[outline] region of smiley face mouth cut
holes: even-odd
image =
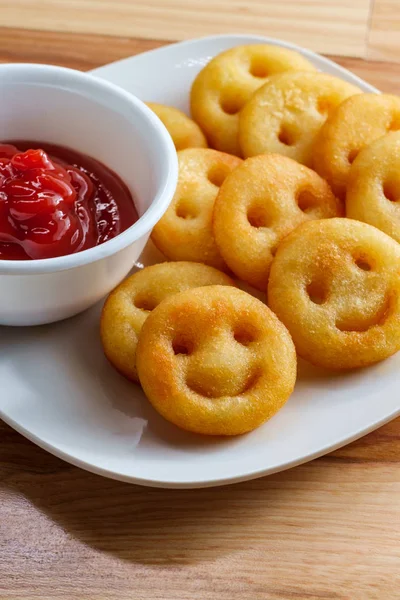
[[[357,319],[349,317],[344,317],[337,319],[335,324],[337,329],[344,333],[351,333],[353,332],[364,333],[375,327],[378,327],[384,325],[391,313],[393,308],[395,299],[394,294],[387,294],[386,298],[381,306],[373,316],[359,317]]]
[[[217,399],[229,396],[234,397],[241,396],[249,392],[256,385],[262,374],[259,369],[256,369],[251,372],[242,385],[230,390],[222,390],[217,388],[221,387],[218,384],[210,385],[209,381],[203,381],[188,379],[186,381],[187,387],[193,392],[206,398]]]

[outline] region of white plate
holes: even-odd
[[[182,432],[157,415],[137,386],[126,381],[111,368],[103,356],[99,339],[99,306],[75,318],[55,325],[26,329],[0,328],[0,414],[7,423],[42,447],[76,465],[112,478],[158,487],[202,487],[235,482],[277,472],[324,454],[357,438],[400,414],[400,354],[371,368],[340,375],[324,373],[301,363],[296,390],[284,408],[269,422],[250,434],[232,439],[209,439]],[[251,36],[220,36],[176,44],[115,63],[96,70],[96,74],[116,83],[144,99],[169,103],[187,110],[189,86],[201,67],[217,52],[242,43],[269,42],[297,49],[322,70],[339,76],[369,92],[377,90],[323,57],[276,40]],[[148,248],[142,261],[147,264],[152,260]]]

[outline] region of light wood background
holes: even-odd
[[[157,39],[178,40],[205,35],[231,32],[256,33],[278,37],[303,45],[319,52],[341,55],[388,60],[400,60],[400,13],[399,0],[71,0],[0,0],[0,25],[50,31],[101,34]]]
[[[96,477],[50,456],[0,422],[0,600],[400,600],[400,418],[341,450],[306,465],[268,478],[224,488],[194,491],[167,491],[141,488]],[[374,9],[368,0],[268,1],[231,2],[224,0],[147,2],[76,0],[0,0],[0,61],[46,62],[87,69],[164,44],[164,40],[220,31],[250,31],[281,36],[316,49],[349,56],[336,59],[384,91],[400,93],[400,65],[396,64],[400,10],[397,0],[376,0]],[[235,7],[225,16],[228,6]]]

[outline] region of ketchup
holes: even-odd
[[[116,174],[98,161],[80,153],[60,146],[28,141],[0,143],[0,259],[19,260],[48,258],[72,254],[103,243],[130,227],[138,218],[132,196],[126,186]]]

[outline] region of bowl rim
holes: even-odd
[[[15,260],[0,259],[0,275],[42,274],[71,269],[89,264],[113,255],[129,246],[150,231],[166,211],[175,191],[178,177],[178,163],[176,150],[171,137],[164,125],[145,103],[135,96],[117,85],[91,74],[64,67],[31,63],[8,63],[0,65],[0,90],[3,84],[5,75],[29,76],[24,82],[36,81],[62,89],[65,82],[70,84],[69,91],[101,91],[115,96],[126,103],[138,113],[149,126],[150,138],[153,144],[158,144],[160,153],[164,155],[157,191],[149,207],[137,221],[127,229],[113,238],[99,245],[79,252],[58,257],[39,259]]]

